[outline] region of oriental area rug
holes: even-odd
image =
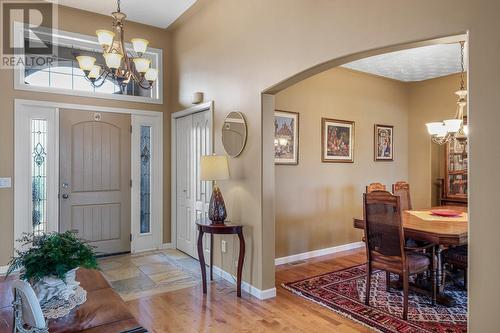
[[[402,320],[403,291],[396,289],[386,290],[385,272],[380,271],[372,274],[371,294],[369,307],[364,304],[366,277],[366,267],[365,264],[353,267],[283,284],[284,288],[298,295],[328,308],[378,332],[419,333],[450,333],[467,332],[467,291],[451,285],[446,285],[446,294],[454,298],[456,304],[452,308],[440,305],[432,306],[430,297],[410,292],[409,298],[408,321]],[[398,279],[394,274],[391,279]]]

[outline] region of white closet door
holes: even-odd
[[[208,217],[208,211],[212,188],[212,182],[200,180],[200,166],[201,156],[206,155],[210,155],[212,152],[212,142],[210,113],[206,111],[193,114],[192,129],[192,148],[194,152],[193,161],[193,171],[194,187],[193,191],[194,195],[194,203],[195,219],[194,223],[199,219]],[[205,261],[209,264],[210,244],[210,236],[206,234],[204,241],[204,247]],[[194,236],[196,240],[198,236],[196,232]]]
[[[176,147],[177,205],[177,248],[195,258],[197,258],[196,241],[197,239],[196,220],[207,216],[209,203],[211,194],[211,188],[212,182],[200,181],[200,160],[202,155],[208,155],[212,153],[212,134],[210,111],[204,111],[176,119]],[[205,246],[207,255],[209,242],[205,241]]]
[[[177,164],[176,171],[177,185],[176,192],[177,198],[176,202],[177,222],[177,248],[182,251],[192,256],[195,255],[195,247],[196,241],[193,235],[195,231],[193,223],[194,215],[192,195],[192,156],[191,141],[192,115],[176,119],[176,157]]]

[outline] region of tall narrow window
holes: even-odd
[[[32,160],[31,166],[32,200],[32,219],[33,233],[38,235],[47,232],[47,149],[47,120],[41,119],[31,119],[31,126]]]
[[[151,219],[151,204],[150,200],[151,192],[151,126],[141,126],[140,129],[141,166],[140,173],[140,208],[140,233],[149,233],[151,225],[150,223]]]

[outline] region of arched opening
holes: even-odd
[[[297,84],[316,75],[356,60],[392,52],[439,44],[457,43],[460,41],[467,40],[467,34],[456,35],[396,45],[369,51],[365,51],[335,59],[312,67],[284,80],[265,90],[262,94],[262,164],[262,181],[263,193],[262,198],[263,220],[263,239],[264,253],[275,253],[275,258],[280,258],[283,254],[277,253],[276,244],[276,192],[275,183],[276,179],[275,170],[274,134],[275,128],[274,113],[277,108],[277,104],[276,95]],[[263,264],[270,268],[279,262],[273,262],[267,261]],[[297,229],[297,238],[301,238],[301,232]],[[442,154],[442,152],[432,151],[432,154]],[[451,114],[448,116],[453,117],[453,110],[450,108]],[[361,198],[356,196],[355,199],[361,202]],[[318,117],[318,129],[320,119]],[[315,156],[316,159],[319,160],[319,156]],[[430,140],[428,140],[429,145],[431,145]]]

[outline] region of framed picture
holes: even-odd
[[[393,126],[376,124],[374,126],[374,161],[394,161],[394,131]]]
[[[274,142],[275,164],[288,165],[298,165],[299,139],[299,113],[277,110],[276,110],[274,115],[275,129]]]
[[[350,121],[322,118],[322,162],[335,162],[354,163],[354,135],[355,125],[354,121]]]

